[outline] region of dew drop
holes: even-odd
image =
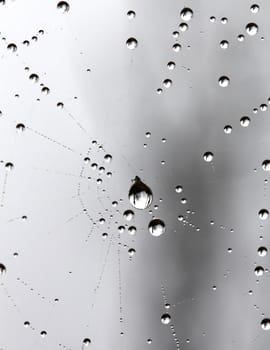
[[[17,51],[17,47],[14,43],[10,43],[9,45],[8,43],[7,49],[11,52],[16,52]]]
[[[16,125],[16,129],[18,133],[22,133],[25,129],[25,125],[21,123],[20,123]]]
[[[182,48],[180,44],[178,43],[177,43],[172,46],[174,47],[172,47],[174,52],[179,52],[181,49]]]
[[[6,272],[6,268],[4,264],[0,263],[0,275],[3,276]]]
[[[184,23],[180,23],[179,26],[180,31],[184,32],[188,30],[189,26],[188,28],[188,24]]]
[[[156,237],[160,236],[160,235],[164,234],[166,228],[164,222],[162,220],[158,219],[155,219],[151,220],[148,226],[148,231],[149,229],[150,234]]]
[[[222,87],[228,87],[230,83],[230,79],[226,76],[221,76],[219,79],[219,85]]]
[[[261,257],[263,257],[267,255],[268,251],[266,247],[259,247],[257,251],[258,255]]]
[[[132,38],[129,38],[126,42],[126,44],[128,49],[133,50],[137,47],[138,43],[136,39],[131,37]]]
[[[227,134],[231,134],[232,130],[232,126],[230,125],[226,125],[224,128],[224,133]]]
[[[269,214],[268,210],[264,209],[261,209],[258,214],[260,219],[263,220],[269,219],[268,218]]]
[[[138,176],[136,176],[134,180],[134,184],[131,187],[128,195],[130,203],[137,209],[145,209],[149,207],[151,205],[153,197],[151,189],[145,184],[144,184]]]
[[[137,16],[136,15],[135,11],[134,11],[131,10],[127,12],[127,15],[128,19],[132,20],[133,19]]]
[[[180,14],[182,20],[186,21],[190,21],[192,19],[193,15],[193,11],[189,8],[185,7],[187,8],[183,8]]]
[[[246,116],[243,116],[240,120],[240,125],[244,127],[248,127],[250,123],[250,118]]]
[[[167,63],[167,67],[169,70],[173,70],[174,69],[176,65],[175,66],[175,62],[171,61]]]
[[[207,162],[211,162],[212,161],[214,156],[212,152],[205,152],[203,156],[203,159]]]
[[[258,13],[260,8],[259,5],[255,4],[251,5],[250,9],[252,13],[256,14],[257,13]]]
[[[261,277],[264,273],[264,268],[261,266],[257,266],[254,270],[255,275],[259,277]]]
[[[123,217],[128,221],[131,221],[132,220],[134,216],[134,212],[131,210],[127,210],[123,213]]]
[[[266,330],[270,330],[270,319],[266,318],[262,320],[261,323],[261,327],[262,329],[268,331]]]
[[[163,86],[166,88],[170,88],[172,85],[172,80],[170,79],[165,79],[163,82]]]
[[[87,347],[91,344],[91,340],[89,338],[85,338],[83,341],[83,345],[86,347]]]
[[[183,189],[182,186],[178,185],[175,187],[176,194],[177,193],[181,193]]]
[[[264,160],[262,164],[262,169],[265,171],[270,171],[270,160]]]
[[[161,323],[165,325],[169,324],[171,321],[171,317],[170,315],[166,313],[167,314],[163,314],[161,317]]]
[[[227,49],[229,46],[229,42],[226,40],[222,40],[220,43],[220,47],[223,49]]]
[[[69,11],[70,9],[70,4],[69,6],[68,2],[64,1],[60,1],[57,5],[57,9],[62,11],[62,13],[65,13]]]
[[[246,28],[245,28],[248,35],[252,36],[256,35],[258,31],[258,27],[257,24],[253,23],[250,23],[246,25]]]

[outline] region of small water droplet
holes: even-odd
[[[224,133],[229,134],[231,134],[232,130],[232,126],[228,125],[227,124],[224,128]]]
[[[270,330],[270,319],[266,318],[262,320],[261,323],[261,328],[264,330]]]
[[[244,127],[248,127],[250,123],[250,118],[246,116],[243,116],[240,120],[240,125]]]
[[[250,23],[246,25],[246,28],[245,28],[248,35],[253,36],[257,34],[258,30],[258,25],[254,23]]]
[[[126,46],[127,44],[128,49],[133,50],[137,47],[138,43],[136,39],[131,37],[132,38],[129,38],[126,42]]]
[[[127,12],[127,15],[128,19],[132,20],[133,19],[137,16],[136,15],[135,11],[131,10]]]
[[[227,49],[229,46],[229,42],[226,40],[222,40],[220,43],[220,47],[223,49]]]
[[[171,321],[171,317],[170,315],[166,313],[167,314],[163,314],[161,317],[161,323],[165,325],[169,324]]]
[[[209,152],[205,152],[203,156],[203,159],[207,162],[211,162],[212,161],[214,156],[213,153],[208,151]]]
[[[134,212],[131,210],[127,210],[123,213],[123,217],[128,221],[131,221],[132,220],[134,216]]]
[[[160,236],[160,235],[164,234],[166,228],[164,222],[162,220],[158,219],[155,219],[151,220],[148,226],[148,231],[149,229],[150,234],[156,237]]]
[[[264,160],[262,164],[262,169],[265,171],[270,171],[270,160]]]
[[[261,266],[257,266],[254,270],[255,275],[259,277],[261,277],[264,273],[264,268]]]
[[[65,13],[69,11],[70,10],[70,6],[68,2],[64,1],[60,1],[57,5],[57,9],[62,11],[62,13]]]
[[[267,209],[261,209],[258,214],[260,219],[263,220],[264,220],[268,219],[269,213]]]
[[[183,8],[180,14],[182,20],[186,21],[190,21],[192,19],[193,15],[193,11],[189,8],[185,7],[186,8]]]
[[[230,79],[226,76],[221,76],[219,79],[219,85],[222,87],[228,87],[230,83]]]
[[[257,251],[258,255],[261,257],[265,257],[267,255],[268,251],[266,247],[259,247]]]
[[[255,14],[256,13],[258,13],[260,8],[259,5],[255,4],[251,5],[250,8],[251,12]]]

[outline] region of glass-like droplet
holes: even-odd
[[[216,17],[214,16],[212,16],[209,18],[210,22],[214,23],[216,21]]]
[[[180,44],[178,43],[177,43],[172,46],[174,47],[172,47],[174,52],[179,52],[181,49],[182,48]]]
[[[161,317],[161,323],[165,325],[169,324],[171,321],[171,317],[170,315],[166,313],[167,314],[163,314]]]
[[[165,233],[166,228],[164,222],[162,220],[158,219],[154,219],[152,220],[151,220],[148,226],[148,231],[149,229],[150,234],[156,237],[157,237]]]
[[[246,28],[245,28],[248,35],[253,36],[257,34],[258,30],[258,25],[254,23],[250,23],[246,25]]]
[[[266,104],[261,104],[260,106],[260,110],[263,112],[265,112],[267,109],[268,108]]]
[[[231,134],[232,130],[232,126],[228,125],[227,124],[224,128],[224,133],[229,134]]]
[[[222,87],[228,87],[230,83],[230,79],[226,76],[221,76],[219,79],[219,85]]]
[[[265,171],[270,171],[270,160],[264,160],[262,164],[262,169]]]
[[[237,38],[239,42],[243,42],[245,38],[245,36],[241,34],[240,35],[239,34]]]
[[[180,14],[180,15],[182,19],[182,20],[186,21],[190,21],[192,19],[193,15],[193,11],[189,8],[185,7],[187,8],[183,8]]]
[[[147,340],[147,344],[151,344],[152,343],[152,339],[150,338],[148,339]]]
[[[64,1],[60,1],[57,5],[57,9],[61,10],[63,14],[64,13],[65,13],[69,11],[70,10],[70,6],[68,2]]]
[[[178,31],[174,31],[172,34],[173,38],[177,39],[179,36],[179,32]]]
[[[129,256],[131,256],[131,257],[135,255],[136,250],[134,248],[130,248],[128,251]]]
[[[142,210],[147,208],[151,205],[153,197],[151,189],[145,184],[144,184],[138,176],[136,176],[134,181],[135,181],[133,185],[131,187],[128,195],[130,203],[137,209],[141,209]]]
[[[128,233],[131,235],[135,235],[137,230],[135,226],[130,226],[128,229]]]
[[[267,209],[261,209],[258,214],[260,219],[263,220],[264,220],[268,219],[269,213]]]
[[[222,17],[221,19],[221,23],[224,24],[226,24],[228,22],[228,18],[226,17]]]
[[[246,116],[243,116],[240,120],[240,125],[244,127],[248,127],[250,123],[250,118]]]
[[[135,18],[136,16],[136,15],[135,11],[130,10],[130,11],[127,12],[127,16],[129,20],[130,18],[130,20]]]
[[[212,161],[214,156],[212,152],[205,152],[203,156],[203,159],[207,162],[211,162]]]
[[[39,80],[39,76],[37,74],[33,73],[29,76],[29,78],[32,82],[37,83]]]
[[[47,332],[45,331],[41,331],[40,335],[42,335],[40,336],[44,338],[47,334]]]
[[[229,46],[229,42],[226,40],[222,40],[220,43],[220,47],[223,49],[227,49]]]
[[[260,7],[258,6],[260,5],[254,4],[252,5],[251,5],[250,9],[253,14],[254,12],[254,14],[259,12]]]
[[[43,87],[41,90],[41,91],[44,95],[48,95],[50,93],[50,89],[47,87]]]
[[[261,328],[264,330],[270,330],[270,319],[266,318],[262,320],[261,323]]]
[[[17,47],[14,43],[10,43],[9,45],[8,43],[7,49],[12,52],[16,52],[17,51]]]
[[[266,247],[259,247],[257,251],[259,256],[261,257],[265,257],[267,255],[268,251]]]
[[[30,322],[29,321],[25,321],[24,323],[24,327],[27,328],[30,326]]]
[[[259,277],[261,277],[264,273],[264,268],[261,266],[257,266],[254,270],[255,275]]]
[[[17,132],[21,133],[22,132],[25,130],[25,125],[21,123],[20,123],[16,125],[16,128]]]
[[[134,216],[134,212],[131,210],[127,210],[123,213],[123,217],[128,221],[131,221],[132,220]]]
[[[181,193],[183,189],[182,186],[178,185],[175,187],[176,194],[177,193]]]
[[[110,163],[112,160],[112,156],[110,154],[106,154],[104,157],[105,161],[108,163]]]
[[[83,343],[84,347],[88,347],[91,343],[91,340],[89,338],[85,338],[83,341]]]
[[[11,171],[14,167],[13,163],[9,162],[8,161],[5,165],[5,168],[9,171]]]
[[[137,40],[136,39],[131,37],[132,38],[129,38],[126,42],[126,46],[127,44],[128,49],[132,50],[136,48],[138,44]]]
[[[6,268],[4,264],[0,263],[0,275],[3,276],[6,272]]]
[[[167,67],[169,70],[173,70],[174,69],[176,65],[175,66],[175,62],[171,61],[167,63]]]
[[[166,88],[170,88],[172,85],[172,80],[170,79],[165,79],[163,82],[163,86]]]
[[[184,23],[180,23],[179,26],[180,31],[184,32],[188,30],[189,26],[188,28],[188,24]]]

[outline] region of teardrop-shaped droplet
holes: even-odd
[[[141,209],[142,210],[147,208],[151,205],[153,197],[151,189],[144,183],[141,180],[138,176],[137,177],[136,175],[134,184],[131,187],[128,195],[130,203],[137,209]]]

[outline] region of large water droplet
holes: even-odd
[[[61,10],[63,14],[64,13],[65,13],[69,11],[70,7],[71,6],[67,3],[69,2],[64,1],[60,1],[57,5],[57,9]]]
[[[131,37],[132,38],[129,38],[126,42],[126,46],[127,44],[128,49],[132,50],[136,48],[138,44],[137,40],[136,39]]]
[[[212,161],[214,156],[212,152],[205,152],[203,156],[203,159],[207,162],[211,162]]]
[[[171,321],[171,317],[170,315],[166,313],[165,315],[164,313],[161,317],[161,323],[166,325],[170,323]]]
[[[257,24],[253,23],[250,23],[246,25],[246,28],[245,28],[248,35],[252,36],[256,35],[258,31],[258,27]]]
[[[264,330],[270,330],[270,319],[266,318],[262,320],[261,323],[261,328]]]
[[[182,19],[182,20],[186,21],[190,21],[192,19],[193,15],[193,11],[189,8],[185,7],[187,8],[183,8],[180,14],[180,15]]]
[[[128,195],[130,203],[137,209],[145,209],[149,207],[151,205],[153,197],[151,189],[144,183],[141,180],[138,176],[137,177],[136,175],[134,184],[131,187],[129,191],[129,195]]]
[[[164,222],[162,220],[158,219],[155,219],[151,220],[148,226],[148,231],[149,229],[150,234],[156,237],[157,237],[163,234],[164,233],[166,228]]]
[[[260,219],[262,220],[266,220],[268,218],[269,214],[268,210],[266,209],[261,209],[258,214]]]
[[[226,76],[221,76],[219,79],[219,85],[222,87],[228,87],[230,82],[230,79]]]

